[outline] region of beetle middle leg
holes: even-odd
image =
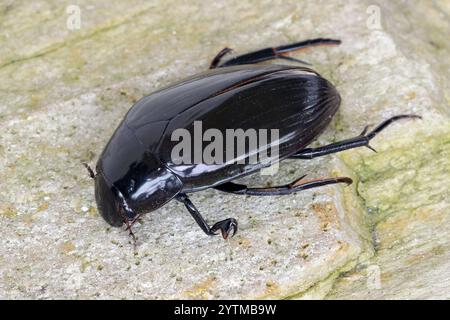
[[[342,42],[340,40],[323,38],[319,38],[315,39],[312,39],[276,47],[271,47],[259,50],[232,58],[220,64],[222,58],[227,54],[233,50],[226,48],[222,49],[215,57],[210,64],[210,69],[222,67],[232,66],[246,64],[252,64],[274,59],[282,59],[309,65],[307,62],[287,56],[287,53],[300,50],[315,46],[328,45],[338,45]]]
[[[417,115],[398,115],[388,119],[383,122],[370,132],[368,134],[367,131],[368,127],[366,126],[363,131],[359,136],[334,143],[324,146],[316,148],[307,148],[300,151],[289,157],[291,158],[300,159],[312,159],[317,157],[339,152],[346,150],[364,146],[376,152],[376,150],[370,146],[370,140],[392,123],[401,119],[410,118],[416,118],[421,119],[421,117]]]
[[[229,182],[220,185],[215,187],[214,188],[220,191],[236,194],[242,195],[261,196],[265,196],[286,195],[305,190],[327,185],[341,183],[351,184],[353,179],[346,177],[342,177],[322,179],[317,179],[306,181],[303,180],[305,176],[302,177],[288,184],[280,186],[271,187],[249,188],[245,185]]]
[[[194,219],[203,231],[208,235],[217,235],[220,230],[223,238],[226,239],[230,236],[234,236],[238,229],[238,223],[234,218],[230,218],[220,221],[216,223],[211,227],[209,226],[200,213],[191,201],[186,194],[180,194],[175,198],[179,201],[183,203]]]

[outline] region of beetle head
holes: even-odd
[[[156,210],[161,207],[172,199],[179,193],[183,186],[179,178],[162,164],[153,154],[146,153],[141,160],[134,163],[129,167],[125,175],[114,183],[110,183],[108,177],[100,169],[95,177],[95,188],[96,200],[99,212],[107,222],[113,226],[120,226],[124,223],[134,222],[138,215]]]
[[[107,181],[102,173],[98,173],[95,177],[95,195],[97,206],[99,212],[102,216],[109,224],[113,226],[120,227],[125,221],[125,219],[132,220],[136,214],[129,208],[123,196],[118,189]]]

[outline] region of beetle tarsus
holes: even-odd
[[[361,147],[366,147],[370,149],[375,152],[378,152],[370,144],[371,140],[392,123],[402,119],[421,119],[421,117],[417,115],[412,115],[407,114],[403,115],[398,115],[390,118],[384,121],[367,134],[368,128],[367,125],[359,136],[334,143],[324,146],[316,148],[307,148],[300,151],[290,157],[290,158],[301,159],[312,159],[317,157],[335,153],[350,149]]]
[[[418,115],[410,114],[402,114],[404,115],[400,115],[394,116],[384,121],[379,125],[373,129],[370,133],[366,135],[368,138],[370,140],[387,127],[394,122],[395,122],[402,119],[422,119],[422,117]]]
[[[232,218],[228,218],[228,219],[223,220],[216,223],[210,229],[212,233],[216,234],[220,229],[223,239],[227,240],[229,236],[233,237],[237,232],[238,228],[238,224],[236,219]]]
[[[342,41],[337,39],[321,38],[314,38],[316,39],[311,39],[285,45],[274,48],[278,53],[286,53],[300,50],[305,49],[316,46],[335,45],[339,45],[343,42]]]

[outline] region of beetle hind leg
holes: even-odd
[[[397,115],[386,120],[372,130],[371,132],[367,133],[367,125],[359,136],[316,148],[308,148],[301,150],[295,154],[289,157],[291,158],[300,159],[312,159],[321,156],[359,147],[366,147],[376,152],[374,148],[369,145],[370,141],[378,134],[392,123],[402,119],[413,118],[417,119],[421,119],[421,117],[417,115]]]
[[[249,188],[245,185],[229,182],[223,184],[215,187],[214,188],[220,191],[241,195],[261,196],[265,196],[286,195],[305,190],[327,185],[341,183],[345,183],[348,185],[352,183],[352,179],[346,177],[342,177],[321,179],[317,179],[305,181],[304,178],[306,176],[302,176],[302,177],[290,183],[285,185],[265,188]]]
[[[187,196],[186,194],[180,194],[175,198],[184,204],[187,209],[197,223],[204,232],[206,234],[211,236],[216,235],[220,232],[225,240],[226,238],[234,236],[237,232],[238,228],[238,224],[235,218],[229,218],[215,223],[211,228],[207,223],[201,215],[197,209]]]
[[[287,55],[288,53],[316,46],[331,45],[338,45],[342,42],[340,40],[323,38],[315,38],[317,39],[312,39],[276,47],[270,47],[234,57],[220,64],[222,58],[227,54],[233,50],[226,48],[222,49],[215,57],[210,64],[210,69],[231,66],[247,64],[252,64],[275,59],[281,59],[308,65],[310,64],[301,60],[293,58]]]

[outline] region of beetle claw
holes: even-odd
[[[220,221],[214,224],[211,229],[211,233],[216,234],[217,236],[219,229],[222,235],[222,237],[226,240],[229,236],[233,237],[237,232],[238,228],[238,224],[235,218],[229,218],[222,221]]]

